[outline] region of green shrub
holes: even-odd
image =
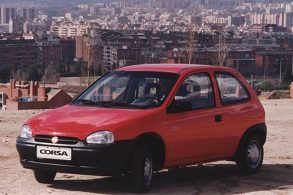
[[[269,91],[271,91],[275,89],[275,87],[271,82],[267,81],[265,81],[265,82],[260,84],[256,86],[255,87],[256,90]]]

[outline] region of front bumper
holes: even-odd
[[[107,176],[105,175],[113,175],[120,174],[128,170],[128,161],[131,154],[134,143],[134,141],[119,141],[109,145],[100,145],[88,144],[83,141],[78,141],[78,143],[73,145],[61,144],[46,143],[36,142],[33,138],[29,140],[25,140],[19,137],[16,144],[17,150],[19,154],[21,164],[24,168],[33,169],[39,169],[65,173],[70,173]],[[71,148],[72,152],[72,160],[68,161],[59,160],[43,159],[38,159],[36,153],[36,146],[45,146],[56,147]]]

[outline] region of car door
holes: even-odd
[[[246,129],[247,129],[253,124],[253,120],[258,117],[257,113],[258,105],[254,104],[250,101],[251,97],[247,89],[244,85],[239,78],[232,74],[227,72],[216,72],[215,75],[220,95],[220,99],[222,107],[222,113],[223,121],[225,125],[222,135],[225,140],[221,148],[221,156],[230,157],[234,155],[241,137]]]
[[[218,147],[221,147],[222,141],[221,137],[219,134],[223,129],[221,114],[221,109],[216,106],[216,101],[212,84],[209,73],[202,72],[204,73],[194,73],[187,77],[181,84],[177,91],[171,106],[176,102],[190,102],[192,106],[191,111],[173,112],[167,114],[168,128],[168,137],[169,143],[168,161],[171,162],[170,165],[183,164],[187,164],[195,162],[206,161],[210,159],[214,159],[218,157]]]

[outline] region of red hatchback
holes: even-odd
[[[52,183],[57,172],[113,176],[123,174],[129,175],[132,185],[136,191],[145,191],[150,188],[153,172],[157,170],[220,160],[233,160],[242,171],[249,173],[257,173],[261,167],[263,159],[263,146],[266,140],[265,112],[259,100],[245,79],[236,70],[214,66],[194,65],[136,65],[121,68],[106,74],[95,82],[69,105],[43,113],[29,120],[23,125],[17,141],[17,149],[20,157],[20,161],[24,168],[33,169],[36,180],[42,183]]]

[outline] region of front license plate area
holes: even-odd
[[[37,146],[36,151],[36,155],[38,159],[48,159],[61,160],[70,161],[72,158],[72,152],[71,148],[54,147],[44,146]]]

